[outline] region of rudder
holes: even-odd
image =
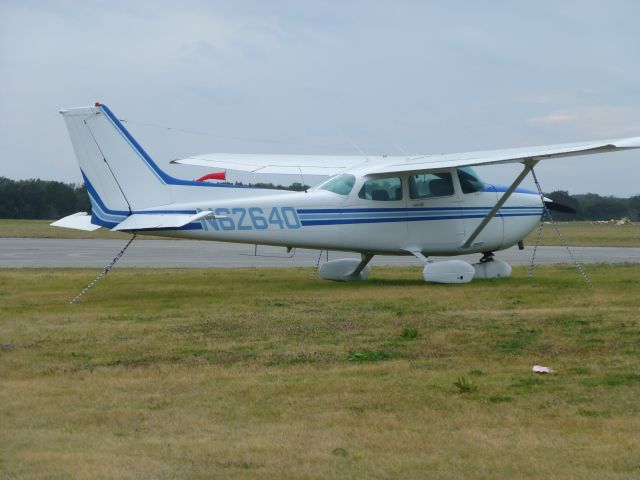
[[[170,188],[162,177],[163,173],[106,106],[97,103],[94,107],[84,107],[60,111],[63,116],[88,190],[91,198],[94,211],[103,220],[109,223],[118,223],[133,211],[168,204],[172,201]]]

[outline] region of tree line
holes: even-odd
[[[16,181],[0,176],[0,218],[15,219],[57,219],[79,211],[91,212],[91,206],[85,186],[37,179],[21,180]],[[544,195],[557,202],[575,208],[576,214],[553,213],[554,218],[561,220],[608,220],[628,217],[634,221],[640,221],[640,195],[624,198],[594,194],[571,195],[568,191],[555,191]],[[250,185],[261,188],[303,191],[309,187],[298,183],[287,186],[264,183]],[[242,185],[239,181],[236,185]]]
[[[58,219],[76,212],[91,212],[91,206],[86,187],[82,185],[37,179],[19,180],[14,180],[4,177],[0,177],[0,219]],[[240,182],[234,182],[239,186],[251,186],[259,188],[301,191],[306,190],[310,186],[295,182],[289,186],[277,185],[269,183],[244,184]]]
[[[603,220],[621,219],[627,217],[633,221],[640,221],[640,194],[629,198],[621,198],[613,196],[601,196],[593,193],[570,195],[568,191],[559,190],[544,195],[558,203],[574,208],[577,212],[574,214],[569,214],[558,212],[553,212],[554,219],[565,221],[578,220],[598,221]]]
[[[16,181],[0,176],[0,218],[15,219],[57,219],[80,211],[91,212],[91,206],[85,186],[37,179],[21,180]]]

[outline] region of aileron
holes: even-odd
[[[402,162],[387,163],[386,165],[372,168],[369,174],[433,171],[446,168],[503,164],[508,163],[521,163],[527,160],[543,160],[624,150],[640,148],[640,136],[620,139],[578,143],[553,145],[488,151],[470,152],[465,153],[424,156],[419,159]]]

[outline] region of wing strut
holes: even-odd
[[[523,162],[524,166],[523,170],[500,198],[496,204],[472,233],[463,244],[461,249],[469,249],[473,242],[497,213],[515,190],[538,162],[539,160],[528,159]]]

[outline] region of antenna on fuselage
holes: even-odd
[[[304,180],[304,176],[302,170],[303,169],[299,166],[298,165],[299,174],[300,172],[301,181],[301,185],[305,193],[307,193],[308,189],[306,184]]]
[[[388,136],[387,137],[388,141],[393,144],[396,149],[397,149],[405,156],[406,160],[409,160],[410,156],[407,151],[392,138]]]
[[[368,156],[364,151],[363,149],[359,147],[348,134],[344,134],[346,139],[347,139],[352,146],[364,157],[365,157],[366,162],[370,160]]]

